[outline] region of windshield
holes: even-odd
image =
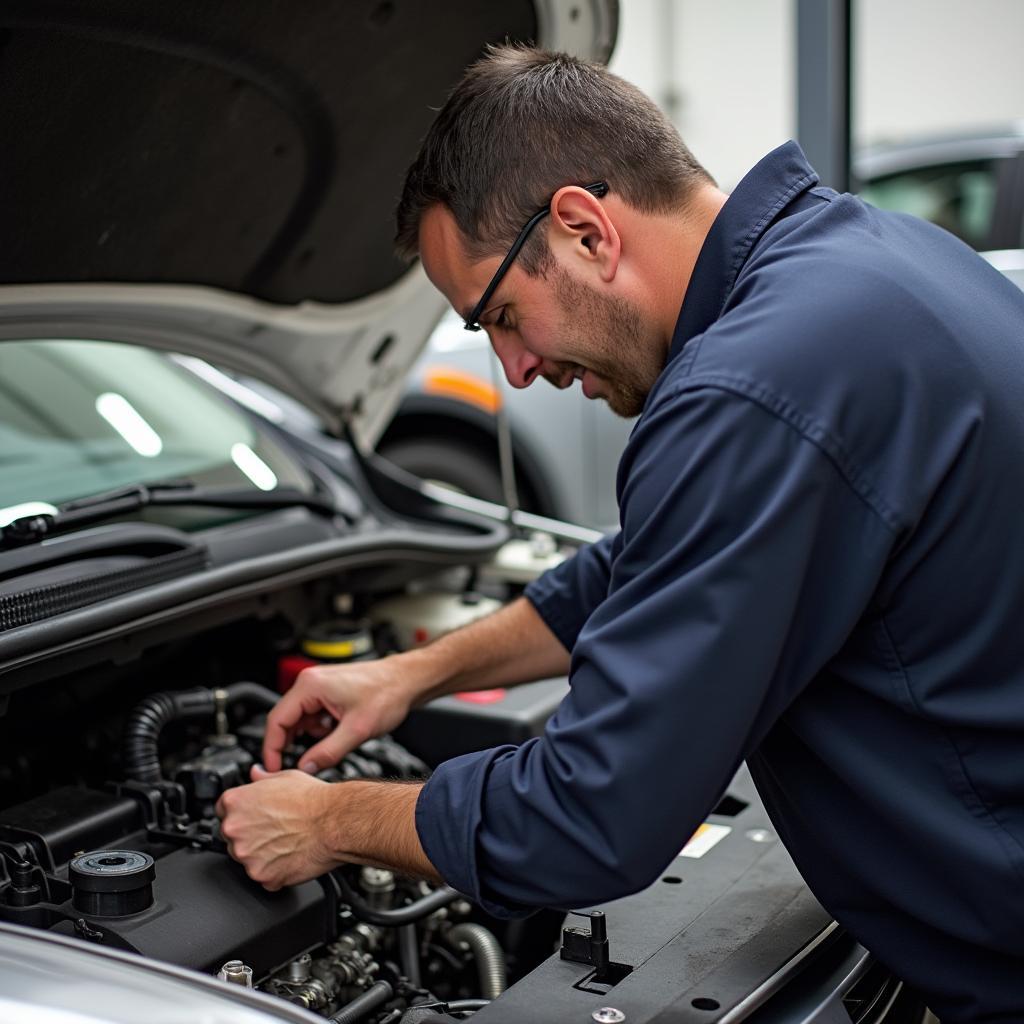
[[[186,477],[203,486],[268,490],[288,486],[311,492],[311,481],[302,467],[229,399],[162,354],[134,346],[98,341],[48,340],[0,343],[0,525],[20,515],[49,511],[48,506],[123,486]],[[147,511],[147,517],[182,525],[197,525],[215,518],[208,509],[182,524],[180,511]]]

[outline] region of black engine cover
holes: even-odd
[[[299,952],[335,937],[327,910],[331,904],[323,887],[315,881],[271,893],[249,880],[241,866],[220,853],[185,848],[171,852],[157,861],[153,907],[139,914],[118,920],[98,919],[91,922],[100,931],[112,933],[145,956],[208,972],[216,972],[225,961],[238,958],[253,968],[256,979],[295,956]],[[63,922],[53,930],[76,935],[73,922]]]
[[[257,979],[308,949],[335,938],[339,927],[337,901],[329,883],[310,882],[271,894],[249,879],[240,865],[219,850],[189,846],[186,836],[169,846],[162,836],[151,842],[139,800],[95,790],[65,787],[0,813],[0,849],[9,867],[20,860],[33,869],[28,880],[38,886],[30,892],[18,893],[0,870],[0,918],[137,951],[146,957],[214,973],[228,960],[239,959],[251,966]],[[83,852],[101,850],[133,851],[153,857],[152,905],[132,914],[118,909],[119,916],[88,912],[80,892],[76,907],[69,879],[69,861]]]

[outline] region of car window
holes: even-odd
[[[133,484],[187,477],[204,486],[271,490],[280,485],[312,490],[309,478],[300,465],[238,407],[163,354],[135,346],[100,341],[50,340],[0,342],[0,518],[11,519],[10,509],[28,505],[57,503]],[[180,523],[180,510],[149,510],[146,517]]]
[[[909,213],[941,226],[976,248],[984,248],[991,232],[996,193],[998,160],[990,159],[913,169],[879,178],[865,185],[860,191],[862,198],[879,208]]]

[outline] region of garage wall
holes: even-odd
[[[1024,3],[1014,0],[854,0],[858,3],[855,40],[857,126],[859,138],[869,143],[900,136],[909,131],[933,132],[1024,118]]]
[[[687,143],[726,189],[731,187],[764,152],[795,134],[795,0],[621,0],[621,32],[612,68],[647,91],[670,113]],[[854,0],[854,131],[856,144],[867,144],[917,134],[950,131],[1024,118],[1024,1],[1010,0]]]

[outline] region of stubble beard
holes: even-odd
[[[645,328],[640,309],[619,296],[604,296],[574,278],[563,268],[557,266],[548,273],[554,275],[554,288],[563,316],[559,340],[566,352],[579,352],[579,361],[556,362],[558,372],[543,374],[554,386],[562,386],[566,376],[580,365],[601,378],[601,396],[615,414],[627,418],[639,415],[654,384],[664,367],[666,358]]]

